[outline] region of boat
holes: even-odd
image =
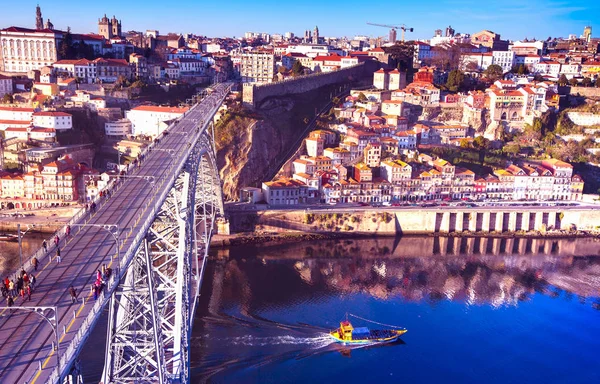
[[[388,343],[396,341],[402,335],[407,332],[407,329],[384,324],[361,318],[355,315],[349,315],[370,322],[386,326],[393,329],[370,330],[368,327],[357,327],[355,328],[347,318],[340,322],[340,327],[330,332],[329,335],[337,341],[346,344],[373,344]]]
[[[14,242],[18,241],[18,236],[13,234],[0,234],[0,241],[7,241]]]

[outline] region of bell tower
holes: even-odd
[[[44,25],[42,15],[40,5],[39,7],[39,3],[36,8],[36,30],[39,30],[44,29]]]

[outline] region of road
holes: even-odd
[[[43,260],[37,273],[37,283],[30,301],[25,302],[21,297],[16,300],[16,306],[58,306],[60,353],[64,353],[68,344],[74,337],[94,303],[90,288],[96,278],[94,273],[105,264],[117,271],[116,244],[112,234],[98,226],[73,227],[71,238],[60,240],[62,263],[57,263],[55,258]],[[193,135],[200,135],[196,130],[197,124],[208,119],[221,100],[219,94],[225,91],[226,85],[218,84],[214,94],[208,96],[198,105],[193,108],[160,139],[146,155],[141,165],[128,174],[128,178],[123,179],[108,201],[104,201],[89,219],[88,224],[102,225],[113,224],[119,226],[120,254],[124,256],[133,245],[134,237],[139,233],[146,218],[151,213],[153,204],[170,185],[160,184],[172,175],[174,168],[181,160]],[[56,354],[50,350],[55,336],[49,324],[36,314],[25,311],[3,308],[0,312],[0,383],[45,383],[56,364]],[[76,288],[78,303],[71,303],[68,290],[71,285]],[[55,254],[53,243],[49,248],[50,253]],[[42,370],[37,370],[41,361]]]

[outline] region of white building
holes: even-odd
[[[0,121],[17,122],[24,122],[31,123],[33,114],[35,109],[29,108],[24,108],[10,107],[0,106]]]
[[[13,84],[12,77],[6,76],[0,74],[0,98],[7,94],[12,94],[13,92]]]
[[[257,82],[260,83],[268,83],[272,82],[275,75],[275,57],[273,53],[253,52],[248,53],[243,53],[241,58],[240,73],[243,83],[250,83]]]
[[[48,66],[57,61],[57,49],[62,39],[62,32],[48,29],[36,30],[18,27],[14,26],[0,30],[0,56],[2,57],[0,69],[9,72],[25,73],[29,71],[39,69],[45,66]]]
[[[551,60],[542,61],[535,65],[534,68],[535,73],[537,73],[557,78],[560,76],[561,64],[560,62]]]
[[[106,136],[113,137],[124,137],[128,136],[132,134],[132,124],[130,120],[126,119],[121,119],[117,121],[107,122],[105,124],[105,132]]]
[[[289,45],[287,51],[289,53],[299,53],[303,54],[308,57],[313,58],[320,56],[327,56],[333,54],[344,55],[343,51],[340,49],[332,47],[326,44],[300,44],[296,45]]]
[[[174,107],[150,106],[139,106],[126,112],[126,117],[131,123],[131,134],[134,136],[145,135],[153,137],[157,136],[168,126],[167,122],[177,119],[190,109],[186,107],[182,108]]]
[[[33,113],[33,125],[37,127],[52,128],[61,131],[72,129],[72,115],[64,112],[47,111],[45,112],[37,112]]]
[[[53,73],[56,77],[63,78],[76,78],[83,82],[91,83],[95,80],[97,75],[96,64],[95,62],[85,59],[78,60],[61,60],[53,63]]]
[[[5,136],[7,139],[12,138],[16,138],[24,140],[54,141],[56,136],[56,130],[52,128],[48,128],[30,127],[24,128],[10,127],[5,130]]]
[[[498,65],[502,68],[503,72],[509,72],[515,64],[515,53],[512,51],[493,51],[492,53],[493,61],[492,59],[493,64]]]

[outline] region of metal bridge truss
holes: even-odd
[[[189,383],[189,344],[195,306],[216,215],[224,213],[220,182],[216,163],[213,138],[210,132],[212,124],[196,143],[187,162],[157,214],[142,244],[137,251],[122,282],[111,299],[109,306],[109,320],[103,377],[103,383]]]

